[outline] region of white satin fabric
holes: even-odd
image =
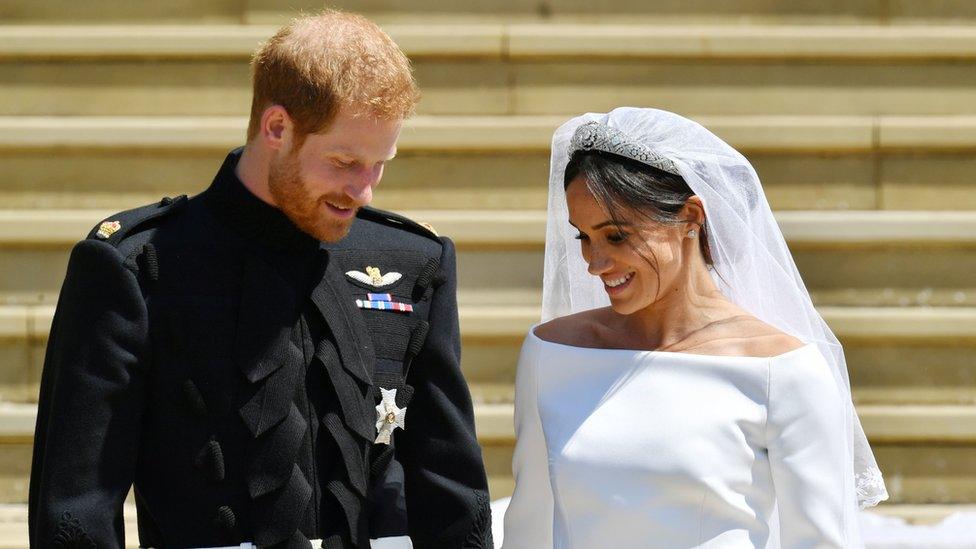
[[[847,408],[820,350],[812,344],[773,358],[712,356],[662,352],[581,348],[544,341],[530,331],[522,348],[516,380],[516,445],[513,463],[516,487],[504,521],[504,549],[749,548],[861,548],[855,499],[845,496],[851,466],[843,437]],[[770,523],[779,519],[780,540],[769,540]]]

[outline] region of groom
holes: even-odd
[[[370,538],[407,534],[418,548],[492,547],[486,478],[475,434],[471,398],[460,372],[454,248],[452,242],[403,217],[366,207],[388,161],[393,158],[402,122],[413,110],[419,95],[406,58],[385,32],[361,16],[331,11],[293,21],[262,46],[253,59],[253,102],[246,146],[230,152],[207,191],[192,198],[169,199],[107,218],[73,249],[50,337],[41,386],[30,489],[31,547],[124,547],[122,504],[134,484],[141,546],[194,549],[251,543],[260,547],[307,548],[315,538],[326,548],[368,548]]]

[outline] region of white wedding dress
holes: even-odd
[[[770,540],[770,525],[779,520],[779,535],[769,545],[791,548],[860,548],[856,502],[843,496],[854,475],[843,434],[848,415],[837,385],[815,344],[771,358],[714,356],[664,352],[581,348],[542,340],[529,331],[518,365],[516,388],[516,445],[513,463],[516,487],[504,519],[504,549],[764,548]]]

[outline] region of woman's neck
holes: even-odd
[[[639,348],[667,349],[676,346],[703,329],[718,322],[744,313],[721,293],[712,278],[705,263],[689,266],[689,272],[678,277],[679,281],[667,288],[663,288],[657,300],[645,309],[620,317],[625,332],[640,340],[633,343]]]

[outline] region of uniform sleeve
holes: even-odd
[[[431,300],[428,336],[422,349],[412,363],[407,382],[414,390],[406,415],[406,429],[397,435],[397,457],[404,468],[409,533],[415,547],[492,548],[490,502],[481,450],[476,435],[471,397],[460,368],[460,338],[456,294],[456,263],[453,242],[442,238],[444,243],[438,276],[444,282],[435,290]]]
[[[771,359],[769,366],[769,396],[767,426],[768,451],[779,516],[781,545],[793,549],[816,548],[852,548],[851,540],[858,539],[856,521],[844,519],[850,517],[854,500],[849,486],[851,463],[847,455],[845,436],[846,409],[828,365],[816,351],[792,353],[788,360]]]
[[[125,266],[117,249],[101,241],[87,240],[76,245],[70,259],[49,339],[41,382],[29,494],[29,531],[32,548],[67,547],[124,548],[123,503],[133,479],[144,397],[147,357],[147,311],[135,275]]]
[[[548,466],[548,453],[538,408],[535,355],[533,346],[527,340],[523,347],[517,367],[515,395],[515,420],[516,442],[513,459],[513,471],[515,482],[515,489],[505,515],[503,549],[544,549],[553,547],[552,537],[554,505]]]

